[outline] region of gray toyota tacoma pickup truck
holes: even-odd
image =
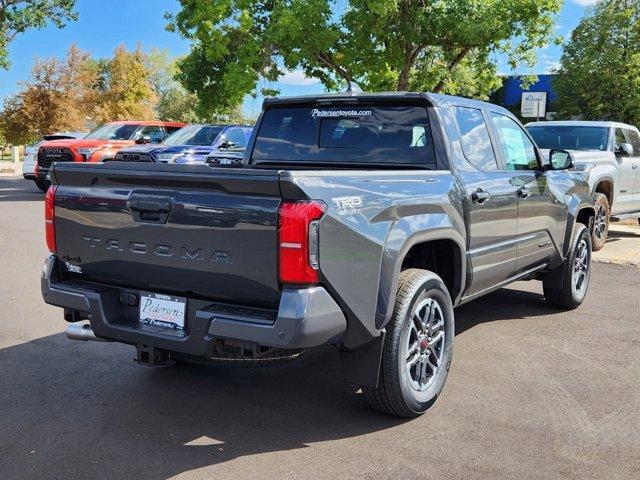
[[[584,300],[589,285],[591,258],[590,228],[595,206],[586,182],[565,170],[571,166],[571,153],[555,149],[545,159],[520,123],[507,111],[494,105],[453,97],[415,93],[391,94],[346,94],[266,100],[241,165],[221,166],[123,163],[95,164],[56,163],[51,172],[52,185],[45,202],[46,237],[50,252],[41,277],[44,301],[63,308],[70,339],[124,342],[135,347],[139,364],[157,365],[204,360],[227,363],[264,364],[294,359],[307,348],[330,344],[338,349],[345,381],[362,386],[363,397],[373,408],[406,418],[423,413],[441,393],[451,364],[454,335],[454,307],[521,279],[542,280],[546,299],[560,308],[575,308]]]

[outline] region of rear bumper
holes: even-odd
[[[132,291],[122,289],[84,284],[80,282],[61,282],[58,278],[57,258],[51,254],[45,262],[41,280],[42,295],[46,303],[61,307],[75,314],[75,319],[88,318],[95,335],[101,338],[134,345],[149,345],[160,349],[198,356],[208,356],[213,348],[213,344],[218,338],[250,342],[273,347],[290,349],[305,348],[331,343],[339,343],[346,329],[346,319],[340,308],[323,287],[312,287],[301,289],[283,289],[276,317],[268,320],[263,316],[250,317],[244,309],[220,311],[212,304],[199,300],[188,300],[188,312],[185,332],[153,326],[142,325],[135,322],[121,323],[126,308],[135,309],[123,306],[119,299],[122,293]]]

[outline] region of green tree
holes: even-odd
[[[146,58],[149,80],[158,98],[158,103],[156,107],[157,115],[160,120],[171,121],[179,121],[187,123],[199,123],[201,119],[196,112],[197,98],[195,94],[189,92],[175,79],[178,70],[175,58],[171,58],[167,50],[152,49]]]
[[[640,0],[601,0],[581,21],[572,33],[570,41],[565,45],[558,72],[554,85],[558,95],[556,106],[558,118],[580,118],[588,120],[612,120],[635,124],[640,124]]]
[[[182,10],[169,18],[169,29],[178,32],[192,42],[191,52],[179,62],[179,78],[187,90],[198,94],[200,113],[233,108],[248,94],[255,94],[260,77],[274,82],[287,70],[302,70],[305,75],[319,79],[327,90],[336,90],[354,82],[365,90],[427,90],[436,92],[457,93],[483,98],[498,84],[493,58],[497,52],[505,53],[511,65],[534,64],[534,50],[549,41],[556,14],[562,4],[562,0],[441,0],[434,2],[407,0],[216,0],[209,1],[181,0]]]
[[[59,28],[63,28],[68,20],[77,20],[77,14],[73,11],[75,4],[75,0],[0,0],[0,68],[9,68],[8,55],[8,47],[11,41],[19,34],[31,28],[44,28],[49,21]]]

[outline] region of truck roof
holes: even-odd
[[[314,102],[318,104],[337,102],[353,103],[371,101],[399,101],[403,100],[416,101],[421,101],[436,107],[467,106],[479,108],[487,107],[493,110],[512,115],[507,109],[491,103],[455,96],[438,94],[423,92],[401,92],[394,91],[390,92],[348,92],[282,97],[269,97],[264,99],[263,104],[263,108],[267,108],[275,105],[304,103],[308,104]]]
[[[174,126],[179,127],[187,125],[183,122],[161,121],[147,121],[127,120],[122,121],[117,121],[107,122],[104,124],[111,124],[134,125],[138,125],[159,126]]]
[[[629,124],[619,122],[607,121],[593,121],[571,120],[566,121],[545,121],[531,122],[526,124],[527,127],[532,126],[575,126],[594,127],[617,128],[626,128],[638,131],[637,128]]]

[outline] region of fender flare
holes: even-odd
[[[422,243],[443,240],[451,241],[457,246],[459,253],[459,264],[456,269],[455,285],[456,289],[455,296],[452,300],[453,304],[457,304],[463,293],[466,281],[467,268],[466,255],[466,242],[462,235],[452,227],[445,227],[424,231],[417,231],[410,235],[398,250],[394,251],[393,247],[386,243],[384,248],[378,289],[375,324],[378,329],[382,329],[391,318],[395,302],[398,282],[402,264],[407,254],[413,246]]]
[[[594,194],[596,193],[596,188],[600,183],[604,181],[608,181],[612,183],[611,198],[611,202],[610,208],[614,202],[616,197],[615,182],[613,177],[609,174],[602,174],[598,176],[593,181],[593,185],[591,193]]]
[[[596,212],[593,204],[586,201],[581,200],[576,197],[577,202],[568,205],[568,211],[567,226],[564,237],[563,248],[563,260],[567,257],[571,242],[574,227],[578,219],[579,213],[584,210],[589,210],[594,217]],[[593,225],[588,225],[587,227],[590,231]]]

